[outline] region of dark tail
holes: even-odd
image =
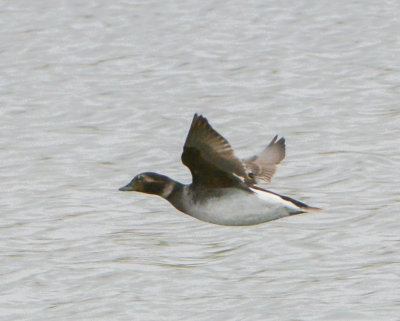
[[[322,209],[317,207],[313,207],[308,205],[304,203],[289,197],[274,193],[275,194],[283,199],[287,201],[289,201],[300,208],[301,208],[307,211],[321,211]]]

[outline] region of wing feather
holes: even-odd
[[[246,168],[251,179],[251,183],[256,183],[257,179],[262,179],[269,182],[274,174],[276,170],[276,165],[280,163],[285,157],[286,152],[285,149],[285,140],[282,136],[278,141],[278,135],[276,135],[271,141],[267,147],[259,154],[243,160]]]
[[[206,118],[200,115],[195,114],[187,137],[184,146],[182,157],[182,161],[190,170],[192,174],[194,183],[201,184],[206,184],[216,186],[232,186],[241,182],[238,176],[245,179],[247,176],[246,168],[240,159],[235,156],[232,147],[226,139],[211,127]]]

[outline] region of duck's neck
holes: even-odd
[[[180,197],[181,194],[185,185],[179,182],[172,180],[165,186],[165,187],[161,196],[171,202],[171,200],[177,198],[175,197]]]
[[[186,202],[187,204],[185,197],[187,197],[185,190],[188,186],[176,181],[172,181],[168,187],[166,187],[166,193],[168,190],[168,194],[167,196],[165,192],[165,196],[161,195],[163,197],[168,201],[176,208],[181,211],[185,213],[187,213],[187,209]]]

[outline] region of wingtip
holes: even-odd
[[[191,127],[197,126],[196,125],[196,124],[203,121],[204,119],[204,118],[201,114],[195,113],[193,117]]]
[[[200,114],[195,113],[195,115],[193,119],[192,126],[197,127],[205,127],[210,126],[208,121],[207,118]]]
[[[284,137],[282,137],[278,140],[279,135],[277,134],[276,134],[271,141],[268,146],[276,145],[280,145],[284,146],[285,145],[285,141],[286,141]]]
[[[269,145],[273,145],[276,141],[278,137],[278,135],[276,134],[271,141]]]
[[[201,119],[205,119],[205,117],[203,115],[196,112],[193,117],[193,120]]]

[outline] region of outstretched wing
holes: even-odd
[[[231,146],[227,140],[212,128],[205,117],[195,114],[183,149],[182,157],[182,161],[191,171],[193,179],[193,183],[198,184],[207,185],[211,187],[226,187],[244,184],[237,176],[247,179],[247,175],[245,167],[241,160],[236,157]]]
[[[285,155],[285,140],[282,136],[277,142],[278,136],[276,135],[272,140],[268,146],[258,155],[242,160],[248,172],[250,179],[251,180],[247,182],[251,184],[256,184],[258,178],[262,179],[269,182],[274,174],[276,170],[276,165],[280,163],[284,159]]]

